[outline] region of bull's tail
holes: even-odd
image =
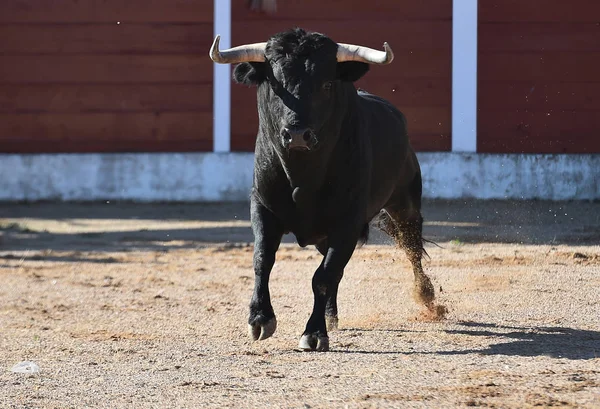
[[[422,238],[422,240],[423,244],[427,243],[432,244],[437,247],[441,249],[443,249],[443,247],[439,245],[435,242],[431,240],[424,238]],[[430,261],[431,259],[431,258],[424,247],[424,244],[423,246],[423,250],[424,256],[425,254]]]

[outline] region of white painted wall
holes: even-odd
[[[489,199],[533,199],[556,200],[581,200],[600,199],[600,155],[594,155],[488,154],[431,153],[418,154],[421,163],[424,185],[424,196],[431,198],[444,198],[453,199],[466,198]]]
[[[31,155],[0,155],[0,200],[107,200],[111,199],[149,201],[214,201],[247,200],[252,180],[253,155],[248,154],[189,153],[183,154],[53,154]]]
[[[221,64],[213,63],[213,152],[230,152],[230,142],[231,80],[231,69],[229,64]],[[213,39],[218,33],[221,37],[220,40],[220,49],[231,48],[231,0],[214,0],[214,12]]]
[[[452,152],[476,152],[477,148],[477,36],[478,15],[477,11],[477,0],[453,0],[452,48]]]
[[[155,154],[55,154],[31,155],[5,154],[0,156],[0,201],[70,200],[199,201],[227,201],[248,200],[252,181],[253,153],[192,153],[182,154],[159,153]],[[418,153],[424,180],[424,197],[452,199],[467,198],[494,199],[547,199],[551,200],[600,199],[600,155],[508,155],[441,153]]]

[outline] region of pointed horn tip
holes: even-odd
[[[210,57],[212,61],[219,63],[221,59],[219,50],[220,36],[221,35],[217,34],[210,49],[209,54]]]
[[[388,42],[384,42],[383,46],[386,53],[388,57],[387,58],[386,64],[388,64],[392,62],[394,58],[394,54]]]

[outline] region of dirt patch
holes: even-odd
[[[589,252],[585,253],[576,251],[574,252],[566,252],[556,252],[555,256],[558,261],[568,262],[577,264],[600,265],[600,254]]]
[[[489,209],[471,208],[471,218],[458,211],[428,231],[447,239],[437,241],[441,248],[428,244],[424,268],[437,294],[433,313],[412,299],[413,271],[404,254],[383,241],[358,249],[345,271],[339,294],[339,330],[330,333],[330,353],[300,353],[295,348],[312,308],[311,278],[321,259],[316,249],[283,244],[272,274],[270,289],[279,327],[273,337],[261,342],[249,342],[246,330],[247,310],[253,284],[251,235],[246,224],[236,222],[247,205],[195,209],[191,206],[159,206],[137,210],[124,206],[120,212],[95,212],[83,205],[36,207],[34,212],[4,207],[5,227],[0,252],[0,389],[1,407],[276,407],[325,408],[406,407],[475,407],[508,408],[547,407],[600,407],[600,340],[598,244],[564,243],[552,240],[561,231],[575,234],[569,225],[529,226],[545,229],[546,242],[525,244],[485,238],[509,234],[497,226],[504,220]],[[34,375],[11,373],[12,365],[27,360],[37,363],[42,371]],[[458,203],[428,211],[434,215],[461,208]],[[592,214],[588,204],[579,212],[570,203],[568,214]],[[455,232],[470,228],[471,242]],[[27,222],[37,214],[37,225]]]
[[[445,319],[449,312],[448,308],[446,306],[433,304],[427,308],[418,315],[417,320],[427,322],[434,322],[441,321]]]

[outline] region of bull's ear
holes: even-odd
[[[263,82],[266,78],[265,69],[265,63],[248,62],[244,62],[237,65],[233,72],[233,78],[236,83],[243,84],[250,86],[254,85],[258,85]]]
[[[337,78],[342,81],[351,82],[355,82],[363,76],[369,71],[369,64],[361,62],[351,61],[349,62],[343,62],[337,63]]]

